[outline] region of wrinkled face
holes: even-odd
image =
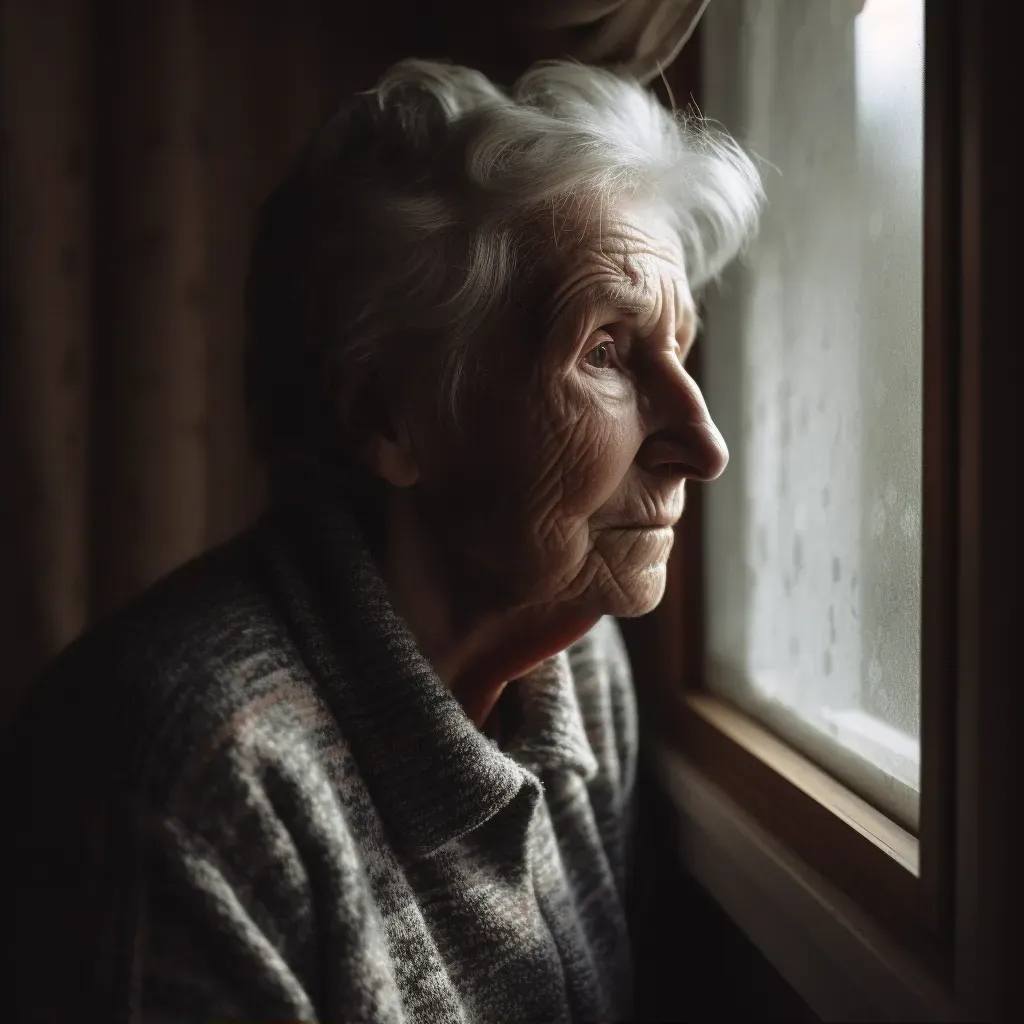
[[[724,470],[728,451],[684,362],[695,332],[695,312],[677,237],[657,215],[622,212],[601,224],[601,234],[561,248],[541,307],[526,318],[534,326],[500,345],[493,359],[484,354],[480,388],[474,388],[459,437],[423,446],[424,470],[418,497],[431,522],[444,537],[448,560],[474,599],[517,605],[568,602],[595,614],[639,615],[653,609],[662,597],[674,526],[683,511],[685,479],[711,480]]]

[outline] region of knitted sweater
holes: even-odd
[[[67,650],[44,676],[7,732],[0,775],[12,830],[3,840],[5,931],[17,941],[5,991],[6,1019],[136,1021],[535,1022],[625,1019],[629,1013],[629,959],[623,904],[628,808],[634,772],[635,712],[624,649],[613,621],[604,620],[582,640],[505,689],[520,723],[502,750],[477,730],[428,664],[392,604],[358,529],[345,508],[320,501],[279,508],[246,533],[173,574]]]

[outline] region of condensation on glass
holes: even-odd
[[[705,491],[709,678],[711,686],[742,705],[887,811],[915,828],[919,786],[922,439],[923,0],[716,0],[705,15],[704,113],[735,135],[759,160],[769,202],[758,241],[709,298],[703,363],[707,401],[732,451],[728,472]]]

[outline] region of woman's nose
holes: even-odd
[[[673,358],[650,381],[647,388],[648,435],[637,456],[641,468],[662,476],[676,476],[706,482],[719,477],[728,463],[728,449],[725,441],[711,417],[699,387],[678,361]]]

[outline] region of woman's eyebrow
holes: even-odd
[[[625,316],[639,316],[650,309],[653,299],[650,289],[646,288],[636,280],[624,275],[619,281],[601,281],[594,286],[593,299],[595,305],[614,307]]]
[[[625,319],[640,316],[650,310],[652,298],[644,289],[623,276],[621,281],[603,280],[584,287],[574,294],[560,299],[555,296],[549,308],[548,323],[554,323],[568,310],[581,319],[599,310],[614,309]]]

